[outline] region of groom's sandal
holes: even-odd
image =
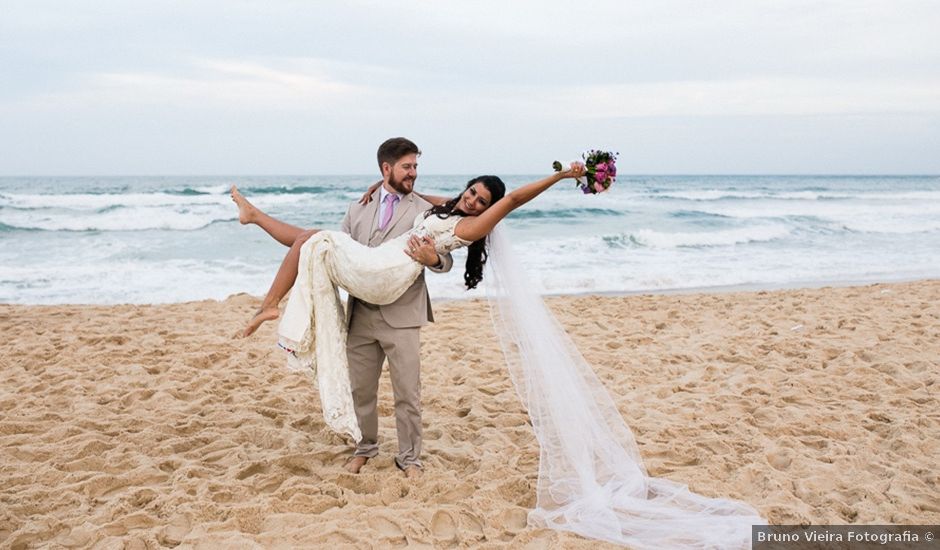
[[[354,474],[358,474],[363,466],[368,462],[369,458],[364,456],[354,456],[348,460],[344,466],[344,469],[349,472]]]

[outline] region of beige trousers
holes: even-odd
[[[399,451],[395,461],[397,466],[403,469],[412,465],[421,466],[422,427],[420,397],[420,327],[396,328],[389,326],[382,317],[381,312],[356,301],[348,334],[347,349],[349,372],[355,410],[363,439],[357,443],[355,456],[375,457],[378,453],[378,426],[377,403],[378,386],[384,360],[388,358],[390,379],[392,384]]]

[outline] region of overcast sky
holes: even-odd
[[[239,174],[370,174],[376,171],[374,150],[387,136],[404,135],[420,144],[422,173],[542,173],[557,159],[571,159],[587,148],[619,150],[623,172],[643,174],[766,173],[940,173],[940,2],[933,0],[791,1],[787,0],[602,2],[516,1],[299,1],[0,0],[0,175]]]

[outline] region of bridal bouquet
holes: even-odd
[[[608,190],[615,180],[616,174],[616,159],[619,154],[606,151],[594,150],[593,149],[581,155],[585,164],[586,174],[576,180],[576,184],[584,194],[597,194]],[[553,165],[554,171],[561,171],[563,167],[559,161],[554,161]]]

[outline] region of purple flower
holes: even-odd
[[[595,194],[607,191],[614,182],[617,174],[616,163],[618,153],[594,149],[592,149],[582,154],[585,164],[588,169],[588,173],[583,178],[579,178],[577,185],[584,194]]]

